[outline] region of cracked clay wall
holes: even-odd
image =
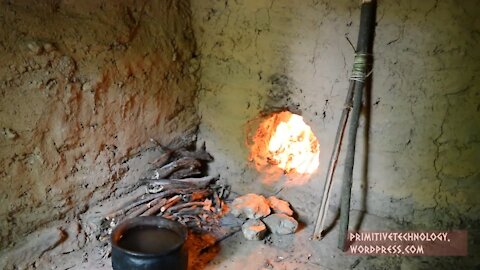
[[[480,165],[480,76],[480,54],[477,47],[480,40],[480,22],[477,15],[476,1],[380,1],[377,13],[377,27],[374,50],[375,61],[372,92],[367,95],[359,129],[352,201],[352,208],[382,217],[391,218],[401,223],[414,223],[437,228],[463,228],[477,225],[480,214]],[[283,0],[261,1],[210,1],[192,1],[194,28],[201,57],[201,89],[199,107],[202,120],[199,139],[206,140],[208,149],[217,157],[211,171],[221,172],[223,180],[232,184],[236,191],[272,193],[281,189],[262,186],[258,173],[247,162],[248,150],[245,144],[247,122],[257,116],[260,111],[277,106],[286,106],[300,111],[319,139],[321,152],[321,166],[306,185],[285,188],[278,194],[290,201],[307,224],[311,224],[320,202],[325,174],[346,92],[354,52],[347,39],[355,45],[358,30],[359,14],[358,1],[293,1]],[[338,204],[343,165],[341,161],[336,172],[332,211]]]
[[[75,218],[102,199],[112,196],[115,184],[126,172],[145,169],[121,165],[147,146],[150,137],[164,143],[195,129],[199,121],[195,109],[197,82],[195,75],[194,40],[190,25],[189,3],[184,1],[93,1],[1,1],[0,6],[0,125],[0,249],[52,220]]]

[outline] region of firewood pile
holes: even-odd
[[[118,209],[105,216],[106,223],[104,236],[109,235],[114,227],[125,219],[141,216],[160,216],[180,222],[195,232],[206,232],[213,231],[220,227],[219,222],[220,218],[228,209],[224,201],[230,195],[230,186],[217,184],[218,177],[205,176],[206,164],[214,159],[205,149],[205,144],[196,150],[186,147],[180,147],[175,149],[162,146],[156,143],[164,152],[158,159],[151,163],[151,167],[141,177],[138,184],[145,187],[145,193],[134,199],[127,202]]]

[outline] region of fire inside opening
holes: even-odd
[[[284,110],[283,112],[275,113],[263,120],[259,125],[252,139],[253,140],[250,149],[250,160],[254,162],[257,170],[261,172],[272,173],[280,172],[289,176],[311,174],[316,171],[319,165],[319,143],[311,129],[305,122],[302,116]]]

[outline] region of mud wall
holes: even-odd
[[[400,223],[417,223],[427,227],[467,227],[477,223],[480,210],[478,192],[480,171],[479,118],[480,80],[478,76],[480,55],[477,48],[480,26],[475,13],[475,1],[379,1],[374,56],[375,60],[372,91],[367,93],[358,135],[352,204],[352,209],[392,219]],[[343,108],[354,51],[349,41],[356,43],[359,18],[358,1],[212,1],[192,1],[195,34],[201,55],[201,90],[199,107],[201,116],[200,136],[215,155],[216,161],[212,169],[222,174],[223,180],[230,183],[240,192],[254,191],[268,193],[279,191],[281,187],[270,188],[262,185],[257,172],[247,163],[248,149],[245,144],[247,123],[258,116],[260,111],[286,106],[301,113],[319,138],[321,153],[320,169],[306,185],[283,189],[279,195],[290,200],[309,225],[320,202],[325,175],[340,115]],[[335,180],[332,212],[338,204],[343,165],[340,161]]]
[[[77,216],[99,201],[113,195],[115,183],[127,172],[145,169],[125,166],[127,160],[149,145],[149,137],[165,143],[196,129],[198,122],[195,106],[197,83],[195,74],[198,64],[195,59],[195,44],[191,28],[188,2],[182,1],[0,1],[0,99],[0,248],[51,221]]]

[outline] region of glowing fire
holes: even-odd
[[[272,159],[277,162],[277,166],[283,169],[288,173],[294,170],[299,173],[313,173],[318,166],[318,143],[309,126],[305,124],[301,116],[297,115],[291,115],[290,119],[286,122],[281,122],[277,127],[269,142],[268,147],[269,152],[272,154]]]
[[[262,170],[267,164],[274,165],[283,170],[284,174],[296,173],[301,174],[312,173],[319,167],[319,144],[311,129],[303,120],[301,116],[287,112],[281,112],[272,116],[261,123],[253,139],[253,145],[251,148],[251,159],[255,162],[257,169]]]

